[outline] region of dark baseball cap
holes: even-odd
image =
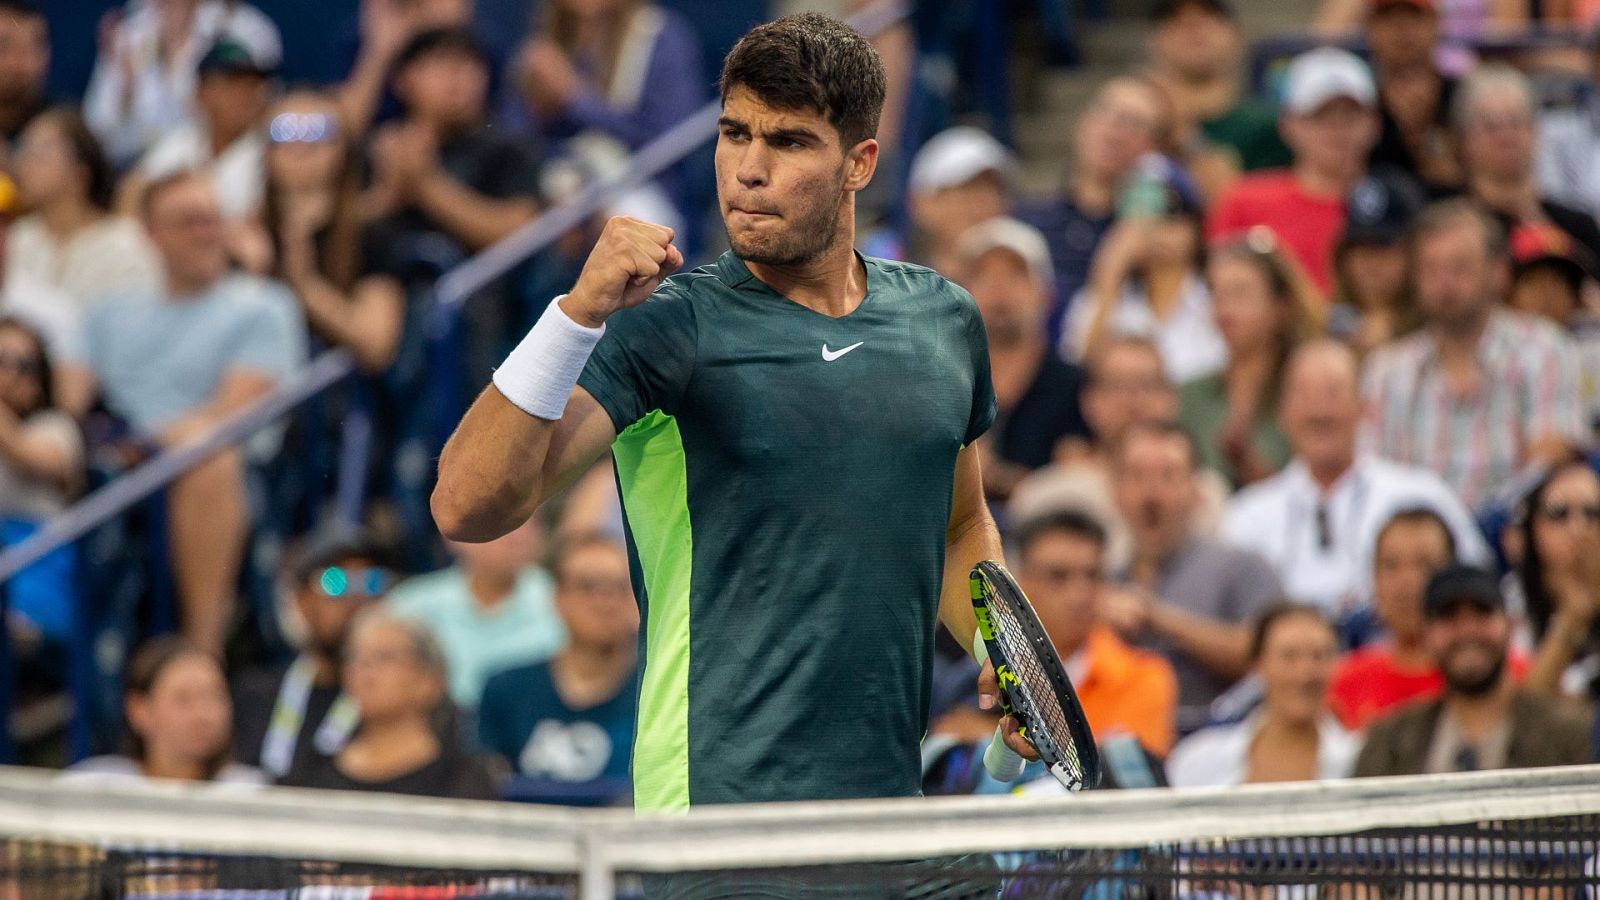
[[[1503,611],[1505,607],[1504,597],[1497,578],[1486,570],[1463,564],[1453,564],[1434,573],[1425,588],[1423,610],[1425,617],[1437,617],[1445,614],[1461,603],[1471,603],[1486,611]]]
[[[1156,0],[1150,12],[1150,21],[1155,24],[1161,24],[1174,18],[1186,9],[1194,7],[1215,16],[1231,21],[1237,21],[1237,16],[1228,0]]]
[[[278,61],[272,53],[263,48],[252,48],[246,41],[231,35],[223,35],[213,44],[197,63],[197,73],[202,76],[209,74],[244,74],[269,77],[276,72]]]
[[[1347,212],[1345,229],[1340,241],[1341,248],[1356,245],[1392,245],[1402,240],[1408,232],[1411,222],[1424,206],[1421,190],[1407,176],[1383,170],[1375,170],[1359,181],[1347,197],[1346,208]]]

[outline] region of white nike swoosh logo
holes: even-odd
[[[861,341],[836,351],[830,351],[826,344],[822,345],[821,354],[824,361],[830,362],[836,360],[846,354],[863,345],[865,341]]]

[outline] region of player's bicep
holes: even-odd
[[[565,490],[607,451],[618,435],[609,413],[590,392],[580,385],[572,390],[562,418],[556,423],[543,464],[539,502],[543,502]]]

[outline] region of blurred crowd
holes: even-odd
[[[980,4],[911,3],[874,39],[890,75],[879,180],[862,197],[861,251],[928,265],[971,291],[987,329],[999,417],[982,442],[986,487],[1016,572],[1066,662],[1107,758],[1109,786],[1222,784],[1576,763],[1597,758],[1593,708],[1600,684],[1600,299],[1600,7],[1580,1],[1327,0],[1316,23],[1325,40],[1247,72],[1248,46],[1231,0],[1158,0],[1148,11],[1147,62],[1103,82],[1064,134],[1058,189],[1026,196],[1006,117],[983,98],[994,74],[958,51]],[[26,569],[9,584],[8,645],[20,678],[10,723],[26,760],[57,764],[67,717],[93,717],[93,755],[69,765],[70,779],[167,778],[605,805],[627,800],[640,624],[617,493],[605,462],[535,520],[489,545],[451,544],[434,532],[425,504],[441,436],[548,302],[571,283],[606,215],[626,214],[673,226],[690,260],[711,260],[724,246],[705,152],[615,195],[601,212],[467,298],[441,333],[432,293],[440,275],[627,167],[633,153],[710,100],[728,25],[647,0],[539,0],[488,26],[473,0],[351,0],[359,35],[334,81],[286,73],[285,23],[240,0],[130,0],[100,21],[95,66],[81,97],[50,94],[51,28],[35,0],[0,0],[0,542],[14,545],[91,490],[212,430],[299,377],[314,354],[343,347],[359,371],[270,427],[184,473],[156,498]],[[1032,769],[1016,785],[993,782],[979,763],[998,714],[979,707],[966,636],[940,635],[925,761],[928,794],[1050,790]],[[1023,42],[1047,66],[1071,60],[1070,40]],[[92,651],[101,678],[74,681],[72,656]],[[1001,23],[1025,33],[1049,1]],[[1530,25],[1574,39],[1516,41]],[[742,11],[754,21],[812,3]],[[870,4],[822,3],[841,16]]]

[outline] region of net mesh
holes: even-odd
[[[1054,799],[964,798],[702,809],[670,819],[641,818],[622,810],[571,811],[272,791],[224,800],[188,792],[87,789],[0,770],[0,900],[134,898],[177,900],[545,900],[551,898],[1066,898],[1085,900],[1341,900],[1521,898],[1595,900],[1600,881],[1600,768],[1584,768],[1197,792],[1098,792]]]

